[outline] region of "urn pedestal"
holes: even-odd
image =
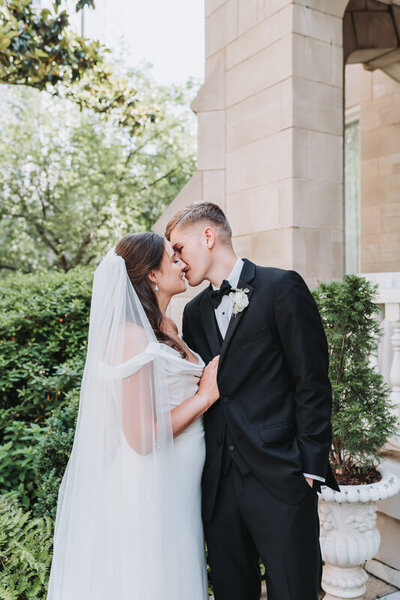
[[[339,600],[346,599],[361,600],[366,590],[366,583],[369,577],[363,567],[365,563],[376,555],[380,545],[380,535],[376,527],[376,514],[377,508],[376,501],[395,495],[400,489],[400,480],[394,475],[386,475],[378,483],[357,485],[340,485],[340,493],[322,485],[319,497],[320,538],[322,557],[325,563],[323,570],[322,583],[322,588],[326,593],[323,600]]]

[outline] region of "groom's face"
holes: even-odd
[[[202,283],[207,277],[207,273],[209,269],[211,260],[210,251],[206,239],[204,222],[183,227],[175,227],[170,234],[170,241],[173,249],[176,254],[187,266],[185,270],[185,275],[189,285],[193,287]]]

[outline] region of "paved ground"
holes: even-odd
[[[396,588],[371,575],[370,575],[368,580],[367,591],[363,599],[364,600],[400,600],[400,591]],[[264,583],[263,581],[263,588],[262,599],[267,600],[267,595]],[[319,600],[322,600],[324,596],[324,592],[321,591],[319,598]],[[209,599],[213,600],[213,596]]]
[[[400,600],[400,593],[397,589],[381,580],[374,577],[375,576],[370,575],[367,587],[367,591],[365,595],[363,600],[374,600],[378,599],[383,600]],[[266,591],[264,586],[262,598],[267,599]],[[324,596],[324,592],[321,591],[321,593],[318,599],[322,600]]]
[[[367,586],[367,592],[363,600],[374,600],[378,598],[384,600],[382,599],[399,600],[400,598],[400,594],[396,588],[386,583],[381,580],[376,578],[371,574]]]

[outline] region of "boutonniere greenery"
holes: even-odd
[[[247,288],[233,288],[229,295],[233,303],[232,313],[234,317],[245,308],[249,305],[249,300],[247,294],[250,290]]]

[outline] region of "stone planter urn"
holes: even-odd
[[[322,485],[319,497],[320,541],[322,556],[325,563],[322,578],[322,588],[326,593],[323,600],[333,600],[346,599],[361,600],[366,590],[366,583],[369,577],[363,567],[366,561],[372,559],[376,554],[380,545],[380,535],[376,527],[376,514],[377,508],[376,501],[395,495],[400,489],[400,480],[394,474],[384,476],[379,482],[371,484],[351,485],[340,485],[340,493]]]

